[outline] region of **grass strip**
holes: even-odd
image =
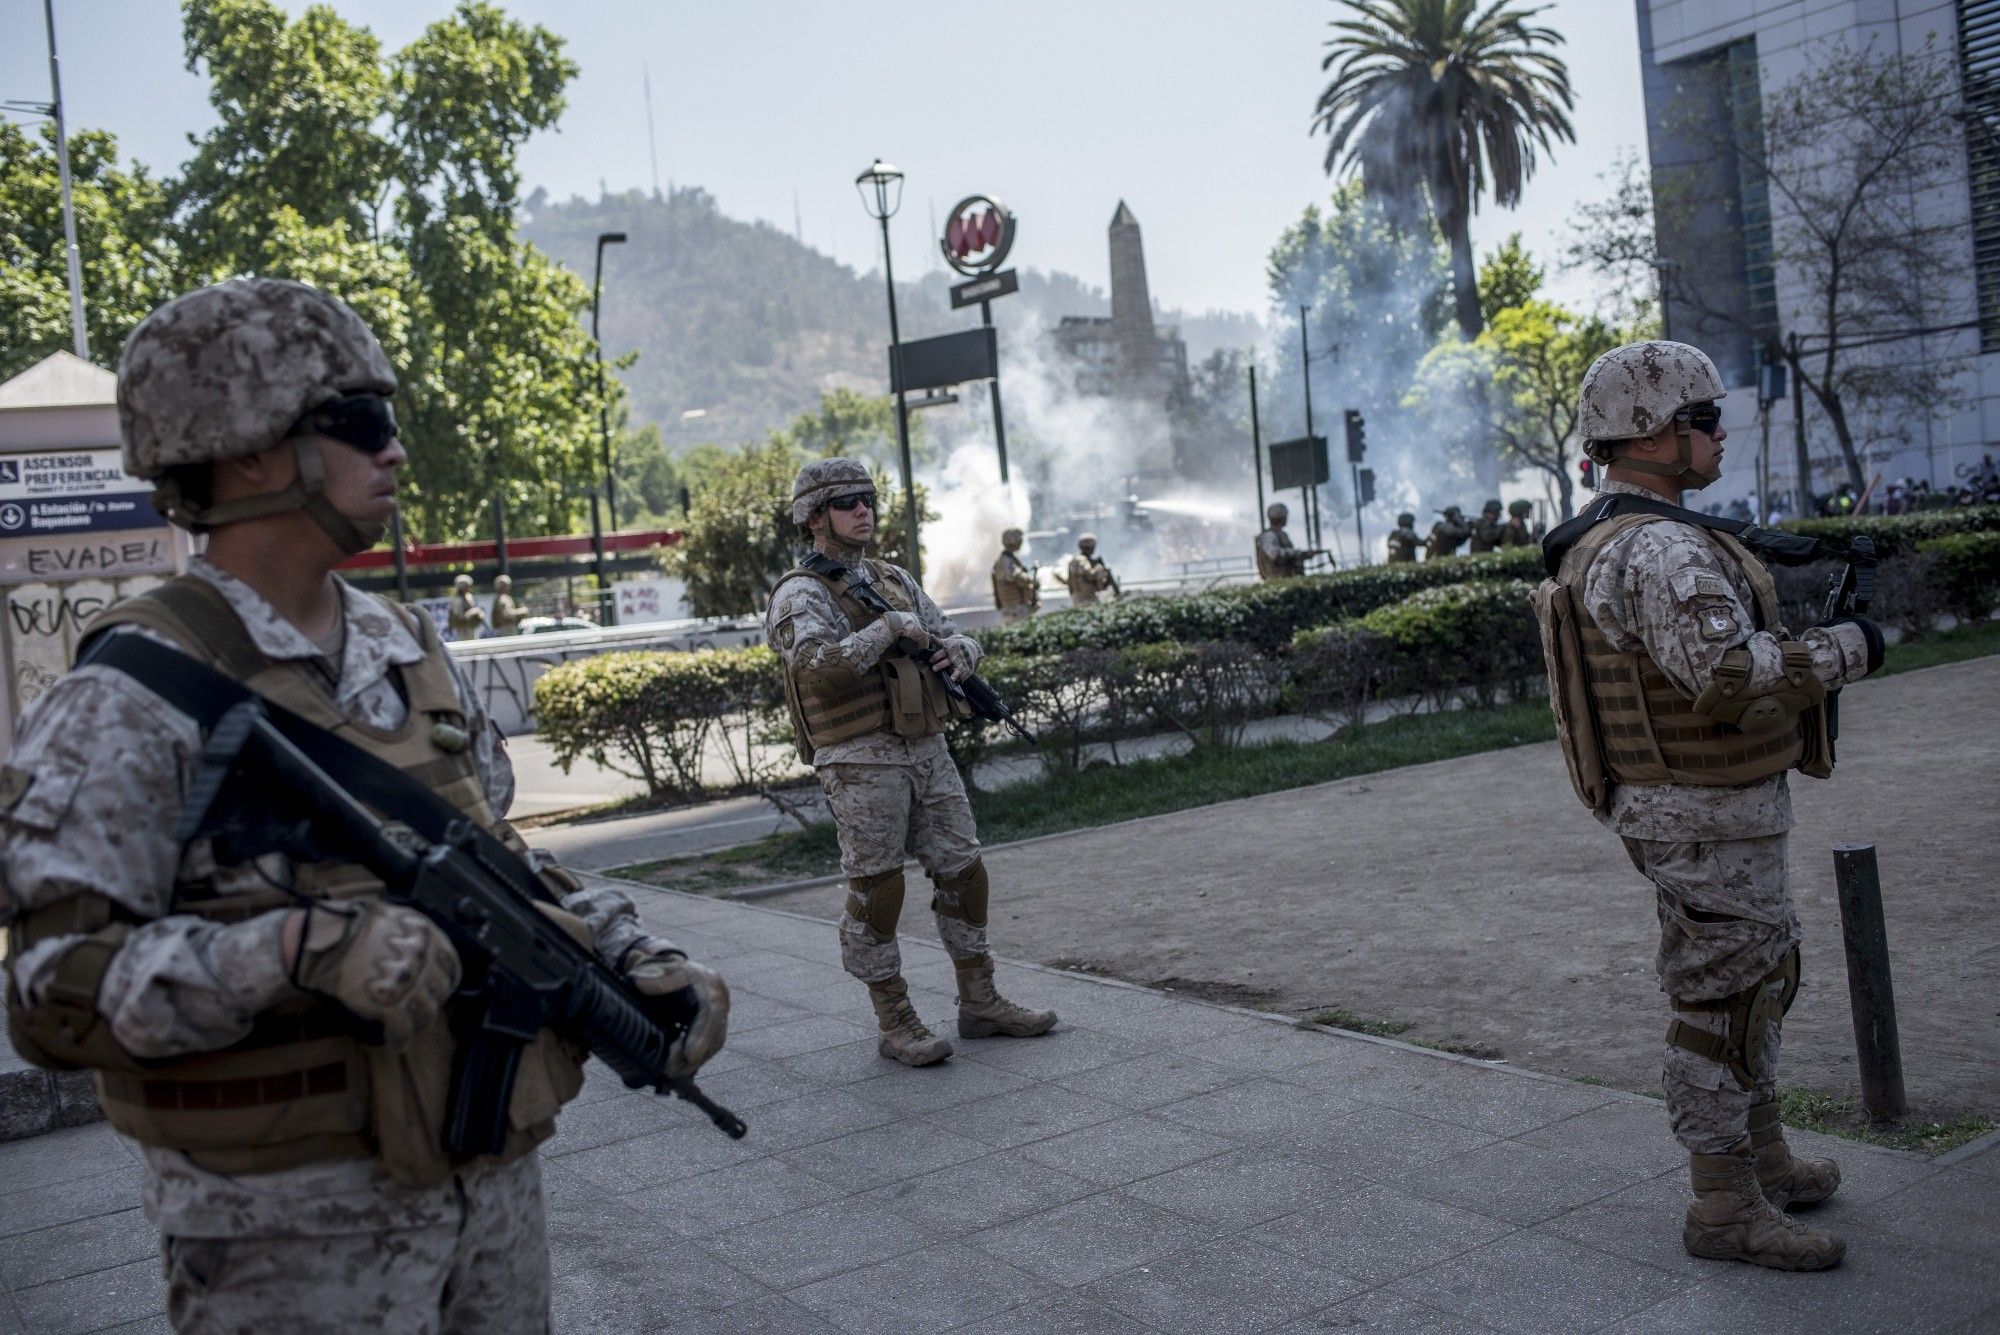
[[[1936,1156],[1978,1138],[1994,1128],[1994,1121],[1970,1113],[1946,1122],[1911,1120],[1890,1124],[1873,1123],[1854,1098],[1829,1095],[1796,1088],[1780,1091],[1780,1117],[1785,1126],[1838,1136],[1879,1146]]]
[[[1919,640],[1894,644],[1887,649],[1884,664],[1877,677],[1941,665],[2000,653],[2000,620],[1987,620],[1932,633]]]

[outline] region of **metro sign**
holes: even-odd
[[[1015,215],[994,198],[975,194],[962,200],[951,209],[940,247],[947,262],[960,273],[975,276],[993,271],[1003,263],[1012,246],[1016,224]]]

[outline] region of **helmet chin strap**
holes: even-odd
[[[1614,456],[1614,462],[1623,469],[1673,479],[1682,490],[1699,490],[1718,481],[1720,471],[1702,472],[1693,466],[1691,427],[1677,416],[1675,420],[1676,458],[1672,463],[1635,458],[1628,451]]]
[[[198,507],[185,498],[171,475],[156,484],[152,499],[155,507],[167,519],[197,532],[258,518],[304,510],[347,557],[360,554],[376,545],[387,532],[387,523],[357,521],[339,511],[326,496],[324,460],[316,437],[306,436],[294,439],[294,452],[298,467],[295,479],[279,491]]]

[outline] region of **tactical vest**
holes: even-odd
[[[1578,798],[1596,810],[1607,810],[1614,784],[1736,787],[1796,768],[1819,778],[1831,773],[1823,707],[1808,708],[1779,730],[1754,736],[1694,711],[1694,701],[1643,651],[1621,652],[1584,611],[1584,582],[1592,562],[1609,542],[1636,526],[1662,519],[1651,514],[1622,514],[1591,527],[1568,552],[1557,575],[1541,584],[1535,598],[1560,741]],[[1768,569],[1732,536],[1704,530],[1735,561],[1751,586],[1758,630],[1773,630],[1782,639],[1776,590]]]
[[[969,717],[971,709],[946,691],[935,670],[892,651],[884,654],[875,667],[864,673],[806,674],[787,667],[783,675],[787,703],[801,760],[809,766],[819,748],[885,730],[910,740],[940,734],[955,719]],[[778,584],[797,578],[814,579],[831,595],[855,632],[879,620],[879,614],[860,604],[841,583],[801,567],[788,572]],[[862,563],[875,587],[893,609],[915,615],[917,606],[886,564],[866,558]]]
[[[1038,602],[1038,589],[1022,589],[1017,582],[1002,578],[1003,567],[1008,574],[1028,574],[1027,567],[1010,552],[1003,552],[1002,556],[997,560],[991,574],[991,579],[996,608],[1004,611],[1019,607],[1032,607]]]
[[[1278,544],[1282,550],[1289,552],[1293,547],[1287,535],[1281,530],[1267,529],[1259,537],[1253,547],[1259,579],[1266,580],[1286,577],[1296,572],[1282,566],[1267,555],[1262,538],[1274,532],[1278,533]]]
[[[399,1051],[362,1041],[348,1012],[330,1001],[303,996],[258,1015],[250,1035],[230,1048],[149,1063],[143,1073],[98,1071],[98,1098],[112,1127],[143,1144],[182,1151],[203,1167],[229,1174],[269,1173],[331,1158],[375,1157],[397,1181],[417,1187],[445,1181],[455,1168],[441,1146],[455,1048],[448,1019],[432,1024]],[[336,708],[326,686],[306,662],[267,659],[224,597],[205,580],[184,576],[105,610],[86,635],[123,624],[156,631],[256,692],[393,765],[489,831],[498,825],[474,766],[466,719],[444,651],[429,618],[383,601],[416,635],[426,655],[419,663],[392,669],[410,708],[402,727],[381,730],[349,719]],[[500,1160],[516,1159],[553,1134],[555,1112],[581,1089],[583,1053],[546,1029],[523,1052],[509,1112],[509,1136]],[[236,923],[297,901],[279,890],[221,894],[209,883],[177,885],[172,912]],[[295,866],[293,888],[299,896],[354,900],[381,893],[381,882],[351,863]]]

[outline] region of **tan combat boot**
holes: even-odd
[[[1783,1213],[1764,1198],[1758,1186],[1755,1162],[1747,1142],[1732,1153],[1719,1155],[1691,1154],[1691,1175],[1695,1196],[1686,1213],[1683,1235],[1685,1249],[1693,1256],[1708,1259],[1738,1260],[1774,1269],[1798,1271],[1826,1270],[1841,1263],[1846,1243],[1828,1233],[1811,1228]]]
[[[1759,1186],[1766,1200],[1781,1210],[1794,1206],[1818,1204],[1833,1195],[1842,1181],[1838,1163],[1830,1159],[1803,1159],[1794,1156],[1783,1136],[1776,1102],[1754,1105],[1749,1111],[1748,1124]]]
[[[921,1022],[909,998],[907,984],[901,976],[895,976],[883,981],[867,984],[881,1031],[877,1049],[880,1054],[912,1067],[929,1066],[943,1061],[951,1055],[953,1049],[947,1040],[934,1034]]]
[[[1057,1017],[1053,1011],[1029,1010],[1008,1001],[998,994],[993,981],[993,964],[990,957],[955,962],[959,996],[958,1032],[964,1040],[997,1036],[1026,1037],[1043,1035],[1055,1025]]]

